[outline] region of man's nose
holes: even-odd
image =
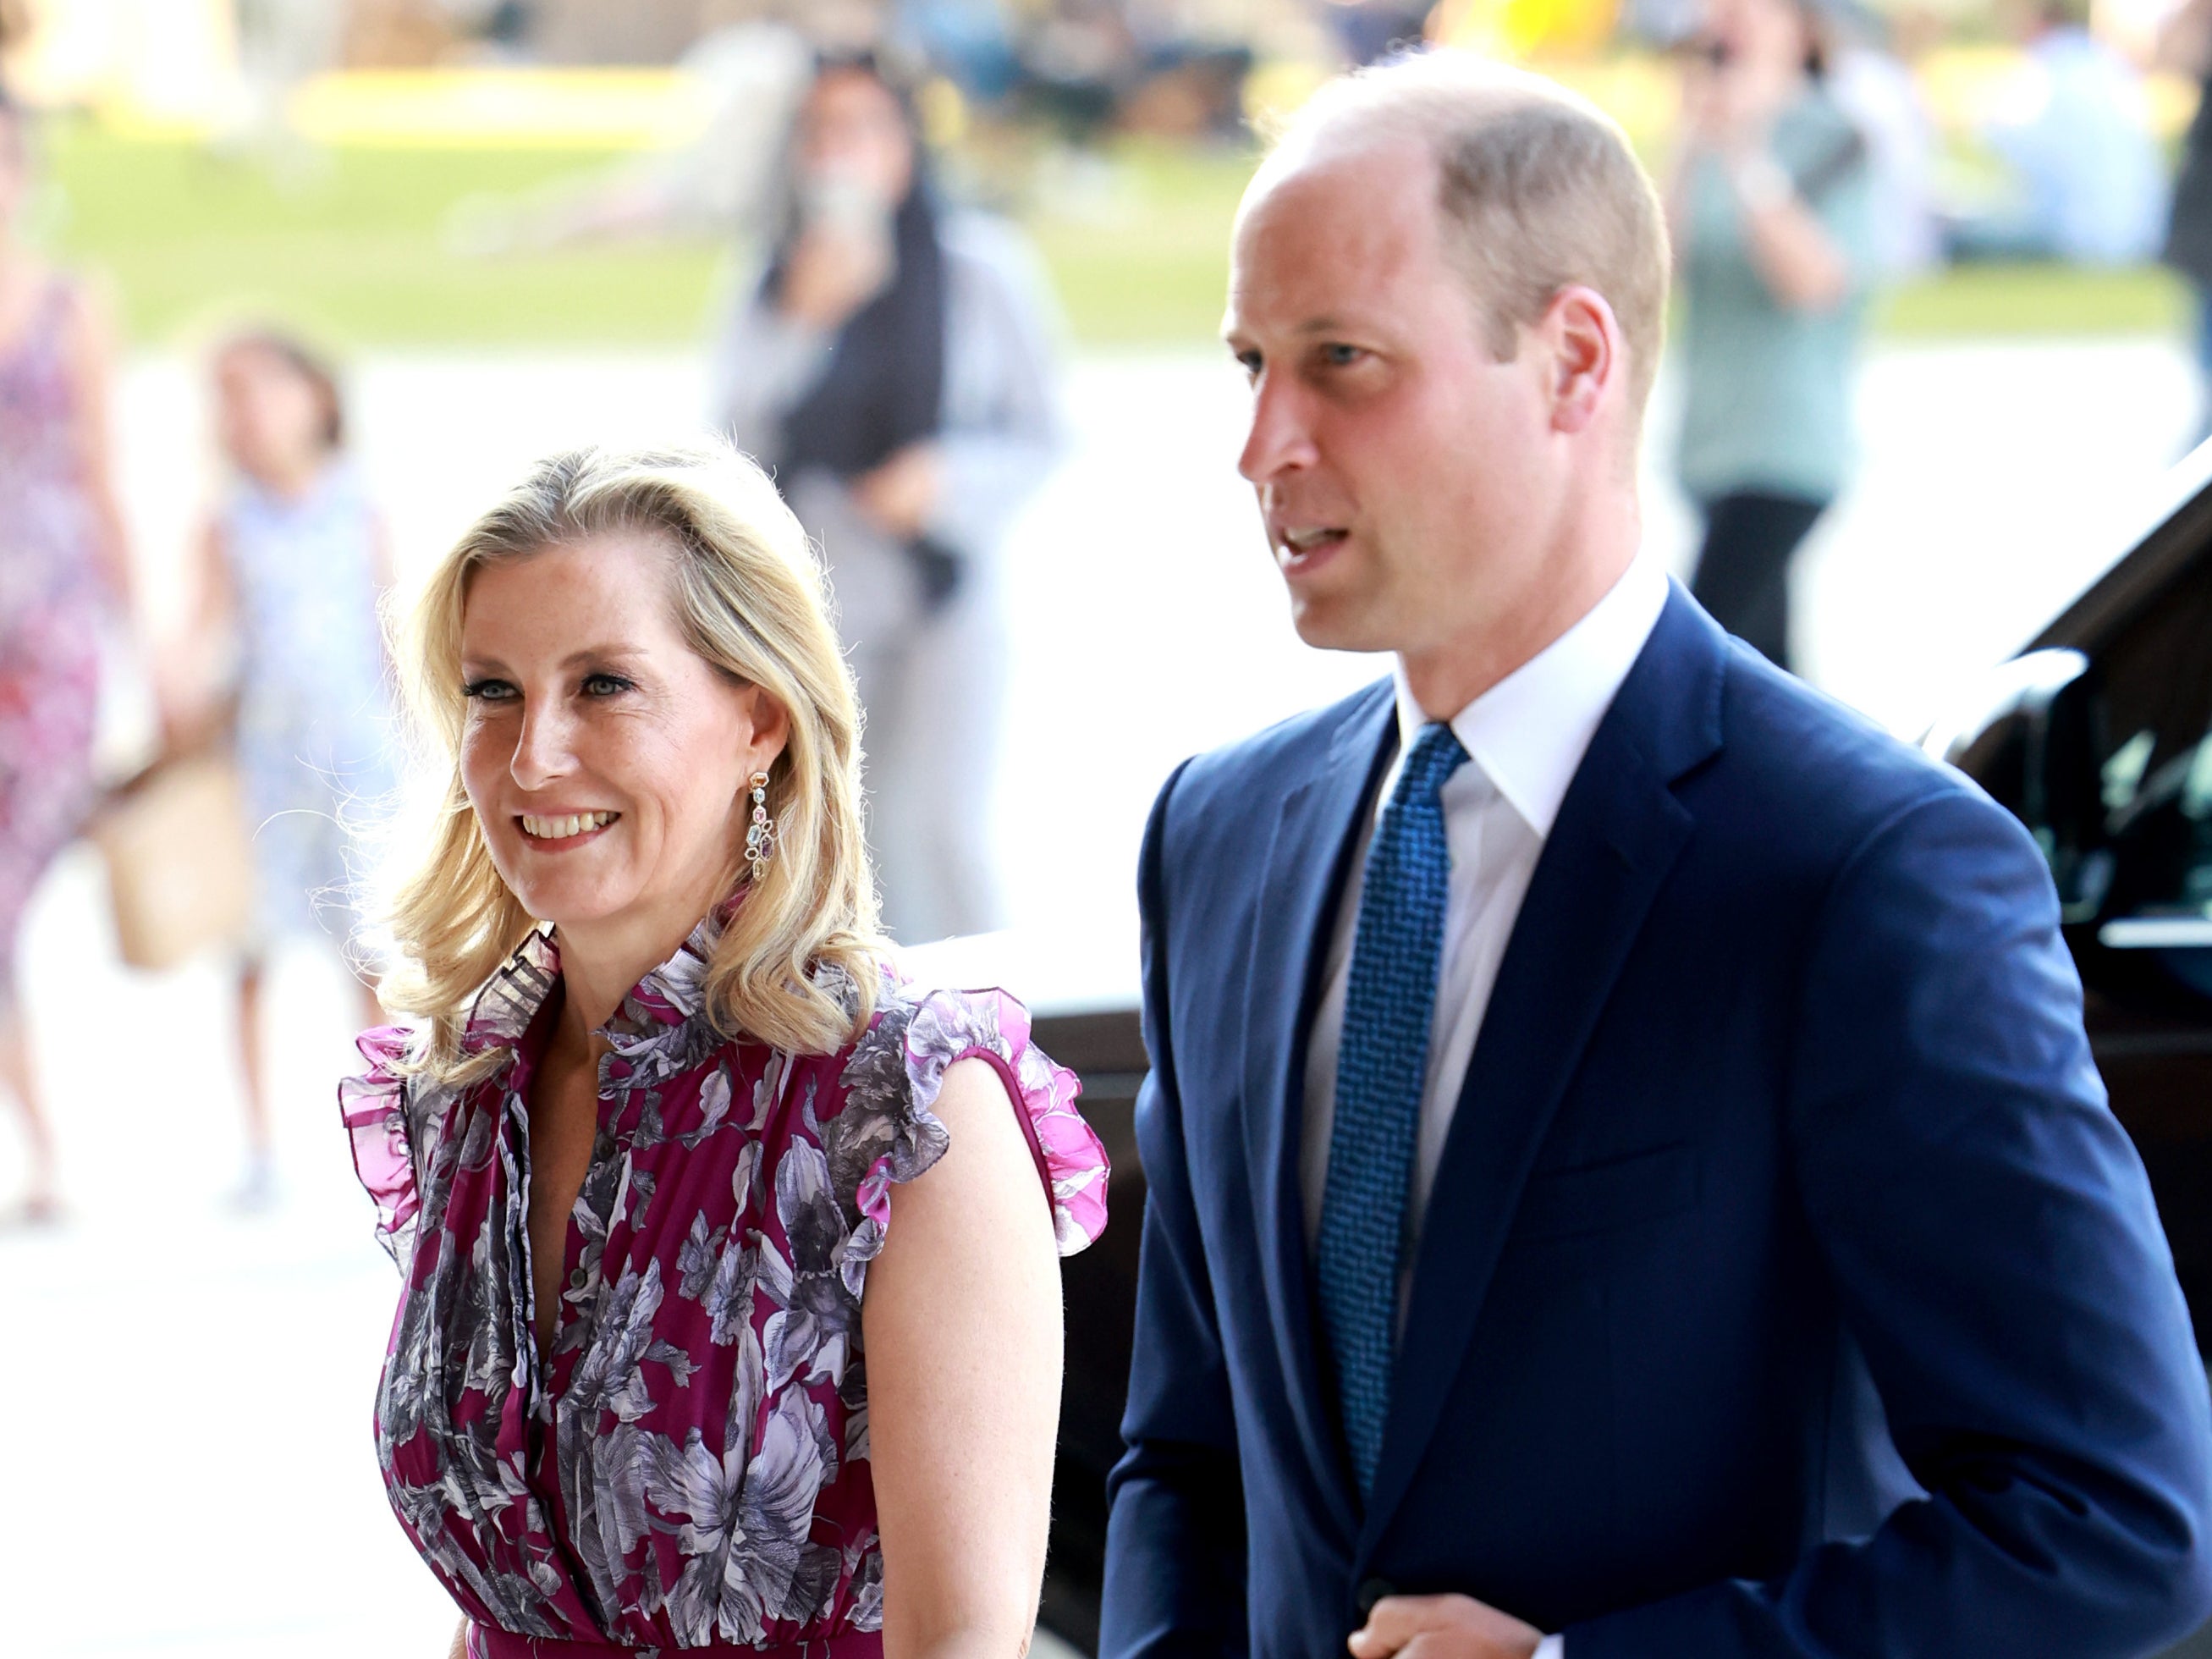
[[[1249,431],[1237,464],[1240,474],[1255,485],[1265,483],[1289,470],[1314,464],[1315,447],[1304,403],[1293,382],[1279,382],[1264,374],[1254,392]]]
[[[516,782],[525,789],[538,789],[565,775],[572,766],[571,725],[565,710],[557,701],[550,705],[526,706],[510,770]]]

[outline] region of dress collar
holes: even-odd
[[[1669,592],[1668,576],[1656,561],[1640,555],[1606,594],[1565,634],[1454,715],[1449,724],[1468,754],[1518,816],[1542,837],[1547,836],[1595,730],[1655,628]],[[1395,670],[1401,755],[1407,752],[1429,717],[1413,698],[1401,664]]]
[[[706,1006],[706,974],[714,945],[734,907],[726,904],[701,920],[669,959],[647,973],[627,993],[613,1015],[599,1030],[617,1052],[696,1017]],[[463,1035],[463,1051],[472,1054],[494,1048],[520,1049],[561,979],[557,935],[550,928],[534,928],[476,998]]]

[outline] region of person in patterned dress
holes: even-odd
[[[100,633],[110,606],[128,611],[129,564],[122,518],[110,480],[106,427],[110,374],[105,325],[83,288],[40,261],[19,234],[32,174],[24,113],[0,93],[0,1085],[16,1102],[29,1148],[27,1187],[5,1219],[49,1222],[58,1212],[55,1158],[17,988],[19,938],[24,913],[46,868],[79,831],[94,798],[92,753],[99,696]]]
[[[343,1119],[404,1285],[374,1407],[377,1456],[400,1523],[465,1614],[452,1651],[475,1659],[605,1659],[635,1652],[817,1656],[1021,1653],[1034,1625],[1047,1535],[1062,1340],[1055,1255],[1081,1249],[1103,1229],[1107,1159],[1075,1106],[1076,1080],[1034,1047],[1024,1007],[1006,992],[956,993],[902,982],[879,935],[860,817],[857,704],[806,537],[759,469],[728,451],[564,453],[545,461],[464,536],[423,592],[404,655],[415,708],[452,762],[445,800],[418,871],[397,890],[386,1003],[416,1021],[362,1037],[368,1071],[341,1087]]]

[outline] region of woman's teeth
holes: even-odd
[[[525,836],[538,839],[567,839],[606,825],[620,816],[610,811],[549,817],[521,814],[520,822]]]

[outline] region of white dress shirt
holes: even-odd
[[[1449,723],[1469,757],[1440,790],[1451,868],[1437,998],[1431,1028],[1400,1285],[1401,1319],[1422,1224],[1455,1106],[1502,959],[1544,844],[1594,734],[1660,617],[1669,591],[1665,573],[1656,562],[1640,556],[1589,612],[1549,647],[1455,714]],[[1401,670],[1396,685],[1400,746],[1363,828],[1330,943],[1323,990],[1310,1036],[1305,1078],[1300,1170],[1309,1253],[1317,1244],[1333,1128],[1339,1052],[1368,842],[1414,739],[1429,718],[1413,699]],[[1562,1659],[1562,1639],[1553,1635],[1537,1650],[1536,1659]]]

